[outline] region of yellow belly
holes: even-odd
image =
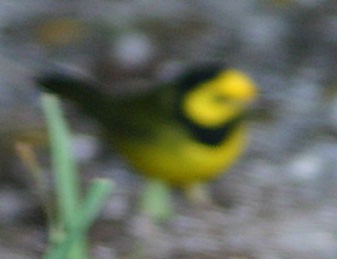
[[[133,167],[141,173],[147,176],[163,180],[173,185],[179,186],[183,186],[212,179],[221,173],[235,162],[243,150],[246,142],[245,135],[246,137],[244,126],[236,130],[231,137],[224,141],[221,145],[215,146],[209,146],[184,138],[177,138],[171,131],[166,131],[160,139],[163,140],[151,143],[123,141],[120,145],[120,151]]]

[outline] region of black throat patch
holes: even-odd
[[[179,119],[184,125],[188,130],[193,138],[206,145],[215,146],[219,145],[225,141],[234,133],[236,129],[240,126],[244,116],[238,116],[224,124],[219,127],[213,128],[207,128],[196,124],[190,120],[180,113]]]

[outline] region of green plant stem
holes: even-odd
[[[61,240],[59,244],[48,251],[47,256],[46,254],[45,259],[55,259],[64,258],[71,247],[75,243],[80,239],[84,237],[103,206],[104,202],[108,197],[111,192],[112,186],[110,181],[101,179],[97,179],[92,182],[90,186],[87,194],[78,212],[78,217],[68,228],[67,234],[63,240]]]
[[[51,229],[50,238],[51,243],[57,242],[58,238],[63,236],[65,231],[64,226],[69,226],[71,222],[74,222],[74,218],[77,214],[79,204],[80,190],[80,183],[78,173],[73,159],[72,158],[69,136],[69,131],[63,117],[63,115],[57,98],[48,94],[42,95],[42,104],[45,115],[50,138],[53,174],[53,177],[55,181],[56,199],[58,211],[57,226]],[[69,258],[79,258],[84,259],[86,254],[86,247],[85,242],[83,239],[82,241],[74,244],[69,252]]]

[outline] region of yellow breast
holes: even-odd
[[[163,132],[158,141],[148,143],[135,141],[122,141],[124,144],[119,146],[120,151],[123,155],[136,170],[147,176],[157,178],[177,186],[183,186],[212,179],[221,173],[233,163],[243,151],[246,142],[245,127],[241,126],[232,133],[232,135],[219,145],[215,146],[208,145],[197,142],[185,137],[178,137],[179,133],[169,129]]]

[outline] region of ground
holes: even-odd
[[[83,176],[83,181],[99,176],[112,178],[116,183],[116,188],[103,213],[90,231],[93,258],[245,258],[269,259],[274,258],[337,259],[337,90],[336,68],[337,64],[337,6],[335,1],[322,0],[302,1],[176,1],[73,1],[69,3],[61,1],[30,1],[2,1],[0,8],[1,29],[0,34],[0,132],[2,137],[0,141],[0,258],[39,258],[46,246],[45,219],[39,194],[29,173],[15,153],[14,142],[25,137],[34,143],[40,163],[47,175],[50,166],[42,132],[44,123],[40,108],[39,94],[31,77],[55,63],[95,75],[108,85],[113,81],[117,88],[151,82],[171,76],[184,64],[216,59],[225,60],[230,64],[244,70],[253,77],[260,89],[260,97],[253,110],[250,122],[250,145],[241,160],[227,173],[208,185],[215,204],[206,207],[191,204],[178,192],[173,196],[177,215],[164,224],[152,224],[137,211],[137,198],[141,192],[144,179],[131,173],[129,167],[116,157],[97,136],[96,125],[70,107],[65,108],[74,133],[74,146]],[[65,26],[51,26],[47,32],[41,24],[53,23],[54,19]],[[67,34],[61,39],[49,36]]]

